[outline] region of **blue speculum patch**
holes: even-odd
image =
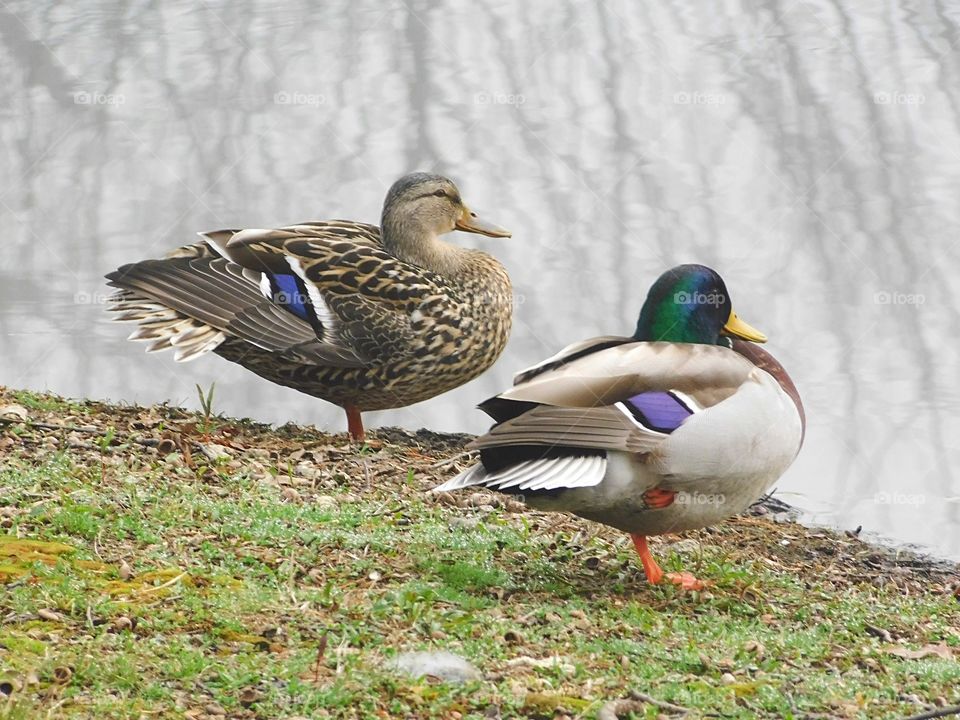
[[[670,392],[658,391],[652,391],[636,395],[626,400],[624,404],[635,418],[650,429],[665,433],[670,433],[682,424],[693,412],[679,399]]]
[[[302,286],[302,282],[296,275],[270,274],[270,282],[273,295],[273,300],[302,319],[309,320],[308,314],[306,291]]]

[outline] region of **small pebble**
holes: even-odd
[[[290,502],[299,502],[301,499],[300,493],[296,489],[289,487],[285,487],[281,490],[280,494],[283,499]]]
[[[133,626],[132,620],[126,616],[119,616],[112,621],[111,626],[116,631],[130,630]]]
[[[256,702],[260,697],[260,693],[254,688],[247,687],[243,690],[238,698],[241,705],[247,707]]]
[[[335,497],[327,495],[320,495],[313,498],[312,502],[313,506],[319,509],[328,509],[332,510],[337,508],[339,504]]]
[[[319,477],[320,473],[311,463],[301,462],[295,466],[295,474],[303,478],[310,480],[314,480]]]
[[[765,653],[765,647],[761,642],[754,640],[748,640],[743,647],[744,651],[751,653],[762,659]]]
[[[232,459],[232,451],[228,448],[222,445],[213,443],[202,444],[203,453],[211,460],[217,461],[218,460],[227,460]]]
[[[735,669],[736,665],[735,661],[731,658],[723,658],[716,663],[718,668],[722,670],[730,670]]]
[[[448,523],[450,528],[454,530],[473,530],[480,526],[480,519],[473,517],[454,517]]]

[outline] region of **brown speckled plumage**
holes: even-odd
[[[224,342],[215,352],[273,381],[341,405],[351,404],[364,411],[401,407],[425,400],[471,380],[488,368],[504,349],[511,329],[511,283],[501,264],[485,253],[473,251],[462,272],[450,279],[401,262],[377,247],[357,247],[349,243],[321,244],[304,239],[288,243],[286,250],[301,259],[308,279],[320,288],[332,288],[324,296],[328,306],[341,321],[339,335],[366,363],[363,367],[337,367],[299,363],[281,364],[269,353],[251,353],[248,345],[237,341]]]
[[[419,174],[398,180],[384,206],[384,226],[394,226],[395,236],[382,240],[377,226],[343,221],[308,223],[272,230],[219,231],[206,234],[204,242],[178,248],[162,260],[149,260],[124,266],[106,277],[118,289],[111,309],[119,313],[118,319],[138,322],[138,329],[130,339],[152,340],[151,351],[173,347],[184,361],[212,351],[272,381],[349,408],[375,410],[400,407],[431,398],[475,378],[493,363],[505,347],[511,329],[512,289],[504,267],[488,254],[443,243],[435,236],[455,228],[502,237],[506,232],[482,222],[464,206],[453,183],[437,176]],[[315,315],[305,319],[267,298],[261,290],[262,270],[293,274],[302,280]]]

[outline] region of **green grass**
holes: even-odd
[[[77,414],[84,412],[83,406],[79,403],[52,394],[18,390],[11,390],[6,392],[6,396],[9,401],[20,405],[30,410],[37,410],[49,412]]]
[[[0,718],[75,718],[198,717],[214,702],[233,718],[345,717],[480,718],[491,704],[506,717],[553,717],[560,706],[576,717],[593,718],[603,703],[635,690],[693,709],[692,716],[800,718],[813,713],[866,718],[901,717],[920,710],[901,694],[957,702],[960,663],[933,656],[910,660],[890,655],[867,627],[884,628],[903,647],[960,643],[958,604],[949,595],[878,588],[865,579],[841,583],[837,576],[797,576],[765,534],[779,529],[747,523],[735,535],[708,534],[699,553],[658,552],[669,569],[690,568],[716,584],[705,594],[646,585],[626,539],[590,523],[500,508],[452,507],[427,494],[435,458],[390,443],[355,454],[339,439],[246,431],[235,460],[213,468],[125,441],[129,418],[109,418],[121,430],[100,465],[101,449],[41,448],[45,435],[0,459],[3,519],[0,536],[64,544],[25,549],[0,539],[0,679],[9,683],[0,699]],[[465,656],[486,678],[461,686],[397,676],[384,662],[401,650],[443,649]],[[289,475],[289,451],[308,443],[316,444],[310,464],[320,472],[313,480]],[[521,657],[562,659],[559,667],[511,663]],[[450,526],[457,517],[480,518],[476,527]],[[260,445],[275,454],[254,460],[248,450]],[[61,411],[46,399],[39,412]],[[756,550],[771,542],[769,557]],[[663,711],[649,706],[645,718]]]

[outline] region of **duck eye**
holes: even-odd
[[[447,197],[447,194],[445,190],[441,189],[434,191],[433,195],[439,197]]]

